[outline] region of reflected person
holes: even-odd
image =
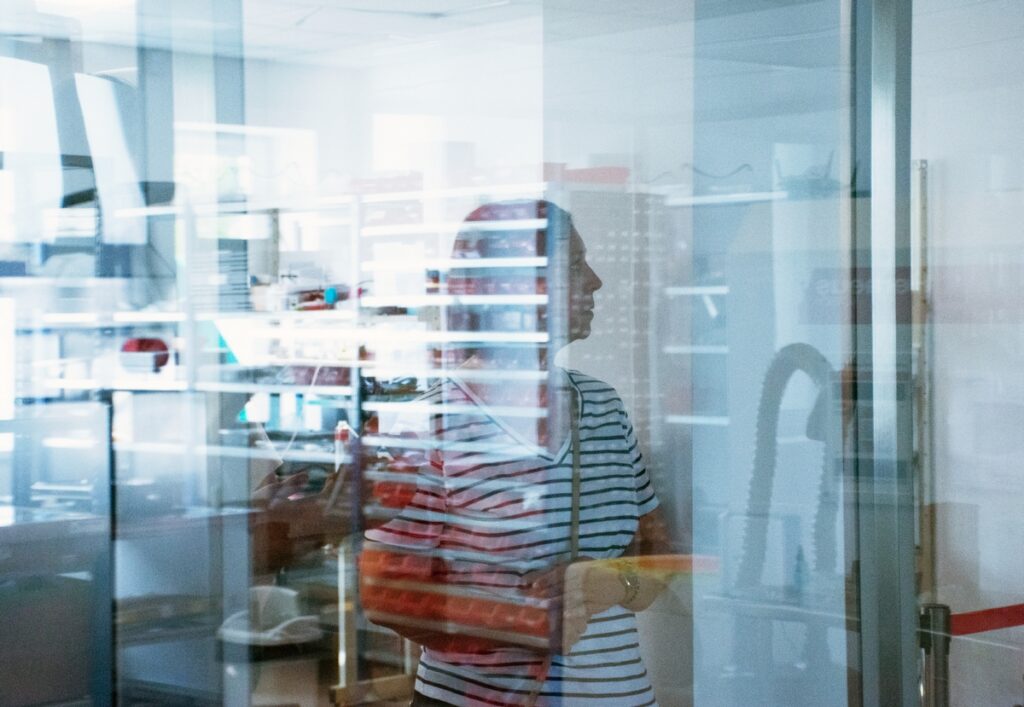
[[[657,702],[642,661],[634,612],[647,608],[665,587],[665,579],[638,572],[617,558],[666,552],[667,532],[625,406],[612,386],[578,371],[557,369],[553,352],[542,348],[477,341],[470,349],[451,347],[446,360],[457,365],[417,401],[431,412],[403,417],[386,427],[399,448],[404,441],[416,448],[401,457],[405,464],[417,455],[415,488],[394,519],[366,532],[366,549],[429,559],[430,589],[450,596],[442,623],[452,624],[455,611],[466,613],[473,597],[496,597],[512,606],[546,600],[557,618],[547,627],[555,633],[544,647],[518,645],[482,631],[461,638],[432,633],[422,605],[407,610],[393,603],[371,618],[424,645],[416,679],[413,705],[653,705]],[[587,262],[585,245],[568,212],[548,201],[518,201],[483,205],[468,216],[456,240],[448,289],[456,295],[521,293],[528,287],[548,295],[548,306],[521,307],[521,314],[495,307],[453,306],[448,316],[448,329],[468,331],[511,329],[548,332],[550,341],[565,344],[590,336],[595,294],[603,284]],[[364,606],[383,599],[371,575],[363,586]],[[546,265],[523,274],[523,262]],[[407,591],[393,600],[421,596]],[[542,224],[533,231],[522,225]]]

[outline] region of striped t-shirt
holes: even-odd
[[[365,534],[371,543],[438,554],[446,560],[447,581],[503,594],[524,587],[523,574],[570,560],[572,457],[569,439],[556,454],[525,442],[464,385],[450,380],[433,388],[419,402],[436,405],[437,413],[431,416],[427,462],[420,466],[415,497],[394,520]],[[624,406],[616,391],[605,383],[572,370],[567,378],[578,393],[581,466],[579,552],[582,559],[606,559],[620,556],[633,539],[640,518],[658,505]],[[640,654],[634,614],[618,605],[592,617],[585,633],[566,655],[554,655],[535,705],[603,705],[625,707],[657,704]],[[418,669],[416,691],[459,706],[524,705],[536,691],[544,658],[525,649],[505,648],[481,653],[466,654],[424,649]]]

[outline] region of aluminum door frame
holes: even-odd
[[[870,285],[853,291],[853,397],[855,404],[855,453],[851,465],[854,517],[851,537],[856,544],[855,609],[860,625],[858,690],[860,704],[908,707],[920,704],[917,593],[915,583],[916,534],[913,471],[914,442],[910,268],[911,231],[910,224],[910,120],[912,0],[854,0],[851,5],[853,24],[853,129],[856,172],[853,188],[853,277]]]

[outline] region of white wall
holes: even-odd
[[[938,504],[936,599],[959,613],[1024,602],[1024,526],[1021,522],[1024,477],[1020,470],[1024,416],[1024,300],[1021,285],[1024,268],[1024,131],[1024,8],[1017,2],[966,3],[931,0],[915,3],[913,97],[913,158],[928,160],[928,231],[931,278],[931,372],[933,383],[933,502]],[[952,705],[1013,704],[1021,702],[1024,630],[1016,628],[953,641],[951,652]]]

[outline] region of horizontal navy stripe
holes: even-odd
[[[639,656],[628,660],[618,661],[608,661],[591,664],[583,664],[576,662],[566,664],[553,659],[552,663],[552,667],[557,667],[575,670],[605,669],[615,667],[622,667],[642,664],[642,660]]]
[[[587,655],[594,655],[604,653],[620,652],[626,650],[639,649],[639,642],[632,642],[632,643],[611,647],[605,646],[597,649],[581,650],[573,650],[569,655],[571,657]]]
[[[497,489],[482,494],[471,499],[464,499],[455,504],[458,507],[467,507],[478,503],[497,494],[507,493],[513,489]],[[638,478],[641,474],[624,474],[604,475],[600,477],[592,478],[588,478],[585,482],[592,484],[601,481],[606,481],[616,479],[633,479]],[[560,483],[572,483],[568,480],[548,482],[551,484]],[[460,491],[456,493],[464,493]]]
[[[417,679],[417,683],[421,682],[439,689],[454,696],[455,701],[451,704],[461,703],[467,694],[444,684],[431,681],[421,676],[418,670]],[[471,699],[500,707],[515,707],[515,703],[496,701],[479,696],[475,696]]]
[[[448,523],[448,527],[454,531],[464,534],[484,538],[510,537],[524,533],[538,533],[538,528],[534,527],[498,532],[487,532],[476,530],[470,530],[459,526],[457,518]],[[635,520],[635,516],[603,516],[595,519],[580,519],[581,526],[586,524],[618,520]],[[551,528],[570,527],[572,522],[548,522],[542,526],[545,530]]]
[[[472,684],[489,689],[498,689],[508,693],[527,695],[532,694],[533,689],[519,689],[511,687],[501,687],[490,684],[462,675],[441,669],[434,664],[420,662],[427,670]],[[545,696],[619,698],[642,694],[651,690],[650,686],[636,690],[616,692],[604,692],[598,694],[579,692],[550,691],[542,690],[539,694]],[[529,675],[515,676],[516,680],[531,680]],[[441,685],[442,688],[451,691],[451,689]]]
[[[612,632],[593,634],[589,634],[582,636],[581,641],[585,641],[619,636],[637,632],[634,627],[621,630]]]
[[[621,405],[622,403],[621,399],[617,397],[613,397],[605,400],[591,400],[585,399],[586,403],[592,406],[596,405],[600,405],[617,404]]]
[[[579,427],[581,434],[586,431],[592,431],[611,426],[615,426],[621,428],[622,424],[620,420],[607,422],[600,425],[592,426],[586,426],[581,423]],[[583,437],[586,439],[593,439],[589,437]],[[621,436],[616,438],[621,440]]]
[[[524,442],[481,407],[457,415],[439,408],[431,438],[439,443],[432,450],[432,467],[421,472],[429,476],[433,493],[409,509],[417,518],[404,517],[394,537],[410,532],[417,541],[431,544],[445,561],[438,578],[453,585],[515,595],[523,590],[529,572],[569,560],[572,465],[572,449],[565,443],[552,453]],[[568,375],[582,402],[579,429],[582,482],[580,490],[580,553],[597,559],[619,557],[633,541],[639,516],[657,504],[636,436],[617,392],[605,383],[571,370]],[[590,626],[570,656],[552,656],[551,669],[540,695],[552,698],[578,699],[616,707],[656,703],[640,655],[634,615],[620,607],[591,619]],[[429,694],[456,704],[486,707],[518,702],[538,688],[534,677],[541,664],[527,650],[509,648],[471,657],[426,650],[416,682]],[[475,404],[459,381],[440,381],[428,400]],[[460,444],[475,445],[467,452]],[[496,458],[498,449],[508,458]]]
[[[608,677],[587,677],[574,675],[556,674],[548,674],[547,681],[558,682],[598,683],[617,682],[624,682],[642,679],[648,676],[645,668],[642,672],[634,674]]]
[[[585,507],[588,508],[598,504],[594,504],[582,505],[584,497],[617,492],[622,492],[631,493],[637,489],[631,484],[630,486],[611,486],[595,489],[590,489],[580,492],[581,502],[581,508]],[[543,494],[537,499],[541,502],[558,498],[564,498],[571,499],[571,493],[556,493],[552,494]],[[521,503],[521,499],[512,499],[503,502],[497,505],[482,509],[478,512],[485,512],[497,509],[512,504]],[[620,478],[629,478],[623,476]],[[513,518],[518,516],[509,516]]]
[[[567,537],[558,537],[547,539],[538,540],[534,542],[503,546],[499,549],[504,553],[512,551],[528,549],[556,543],[567,543]],[[472,543],[450,539],[445,539],[441,544],[441,549],[454,549],[461,548],[481,552],[494,552],[496,548],[485,546],[480,546]],[[632,536],[632,532],[625,529],[596,533],[579,533],[581,544],[584,539],[594,539],[600,537],[611,537],[621,535]]]

